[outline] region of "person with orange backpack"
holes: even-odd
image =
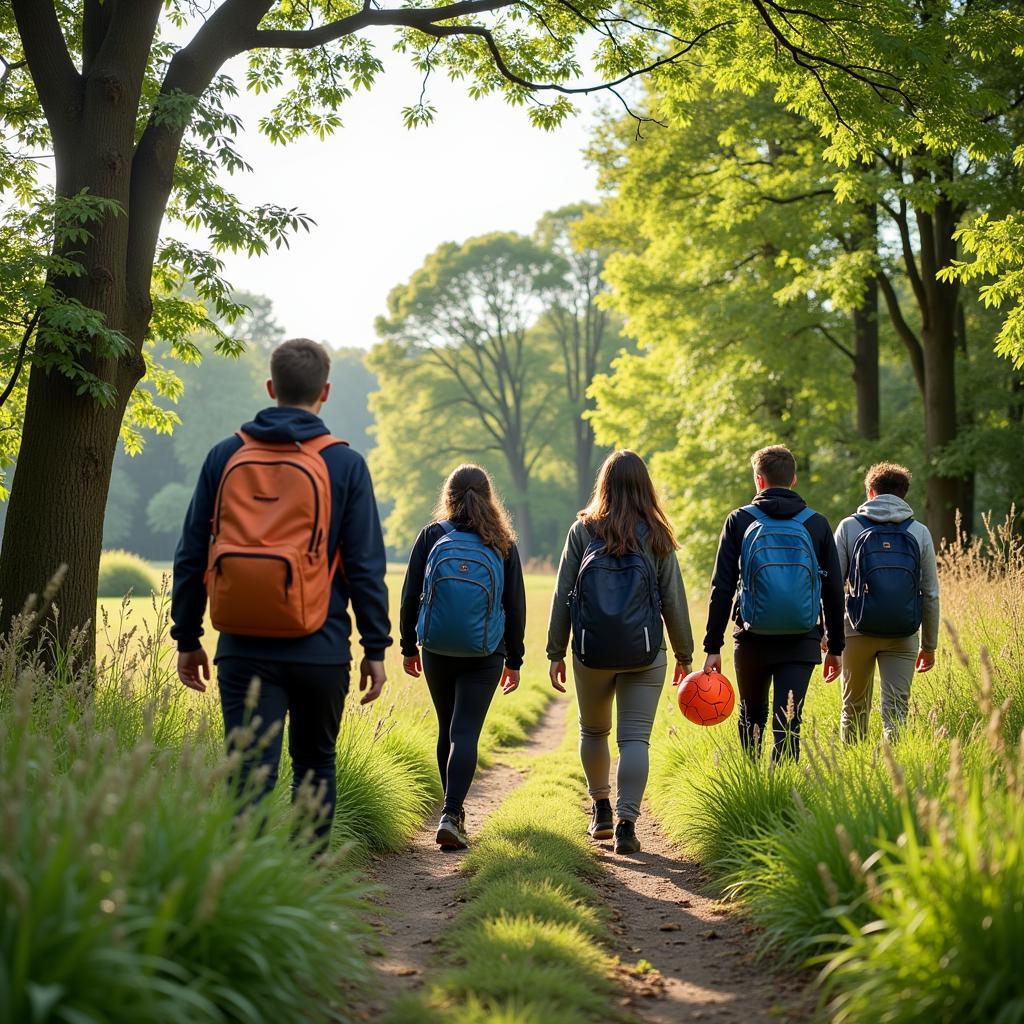
[[[364,652],[359,671],[362,704],[378,699],[385,682],[384,652],[391,643],[384,544],[369,471],[363,458],[330,433],[318,413],[329,394],[330,359],[324,346],[307,339],[291,339],[272,352],[267,392],[277,405],[263,410],[236,434],[220,442],[208,453],[186,516],[174,563],[170,635],[178,644],[178,674],[182,684],[203,693],[210,678],[209,658],[202,644],[204,614],[209,600],[211,622],[219,634],[215,659],[228,750],[244,744],[238,785],[249,796],[266,796],[276,785],[286,717],[293,772],[293,800],[303,782],[311,785],[323,808],[315,829],[319,843],[327,844],[336,802],[335,749],[350,672],[351,601]],[[259,793],[249,793],[250,777],[257,766],[266,769]],[[258,721],[253,737],[245,727]]]

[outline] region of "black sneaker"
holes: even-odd
[[[594,802],[592,809],[592,819],[587,830],[589,835],[596,840],[610,839],[614,833],[614,820],[611,805],[609,799],[602,799]]]
[[[468,841],[464,829],[464,814],[456,815],[445,813],[441,817],[436,836],[436,843],[444,850],[459,850],[468,848]]]
[[[623,820],[618,822],[614,834],[614,852],[618,854],[634,854],[640,852],[641,845],[636,835],[634,822]]]

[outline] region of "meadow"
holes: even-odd
[[[339,742],[339,801],[332,853],[313,862],[290,838],[309,827],[310,807],[289,807],[283,785],[269,805],[269,821],[237,812],[224,781],[235,765],[224,758],[215,692],[198,695],[178,685],[166,632],[166,597],[102,600],[99,619],[100,676],[94,681],[69,652],[47,671],[16,635],[0,643],[0,1020],[23,1022],[286,1022],[354,1020],[352,997],[367,980],[366,884],[359,869],[367,854],[399,850],[437,804],[433,721],[424,685],[403,675],[397,646],[388,653],[388,684],[379,702],[362,708],[351,693]],[[754,764],[739,753],[734,722],[703,730],[682,719],[669,686],[652,742],[651,813],[684,851],[704,864],[712,884],[758,925],[754,940],[765,957],[818,972],[822,1018],[839,1022],[1008,1022],[1024,1020],[1024,993],[1009,953],[1024,940],[1024,771],[1019,740],[1024,720],[1024,545],[1006,530],[946,553],[943,564],[945,629],[936,669],[915,684],[910,725],[891,747],[881,740],[876,711],[869,738],[849,748],[838,741],[839,686],[812,682],[800,764]],[[571,726],[560,751],[531,765],[527,781],[489,822],[468,860],[467,902],[447,945],[449,964],[421,999],[395,1008],[394,1020],[431,1019],[454,1001],[475,1022],[507,1019],[488,1009],[533,991],[556,1001],[560,1020],[599,1020],[609,976],[583,827],[582,786]],[[496,697],[483,741],[483,761],[527,736],[551,697],[543,654],[551,577],[528,576],[528,657],[519,693]],[[536,990],[537,950],[562,956]],[[501,949],[522,957],[504,975],[491,967]],[[690,599],[695,634],[702,632],[703,603]],[[402,577],[390,573],[394,609]]]

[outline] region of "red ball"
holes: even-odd
[[[717,672],[705,673],[702,669],[689,674],[681,683],[678,690],[678,703],[683,715],[690,721],[698,725],[709,726],[721,723],[729,717],[735,707],[735,695],[731,682],[723,675]]]

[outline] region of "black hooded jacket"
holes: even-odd
[[[843,578],[832,530],[827,519],[817,512],[804,523],[813,541],[819,568],[823,572],[821,598],[824,626],[820,623],[807,634],[788,636],[754,634],[744,628],[736,599],[740,573],[740,556],[743,538],[755,517],[741,508],[730,513],[722,530],[712,582],[704,650],[708,653],[719,653],[724,643],[725,631],[731,617],[734,624],[733,636],[736,644],[761,649],[769,659],[798,662],[821,662],[821,639],[827,635],[829,654],[840,655],[845,647]],[[792,518],[806,507],[805,501],[795,492],[787,488],[771,487],[759,493],[751,502],[768,515],[777,518]]]
[[[345,444],[328,446],[322,453],[332,486],[332,515],[328,540],[331,553],[341,547],[344,572],[335,574],[327,621],[318,632],[302,638],[266,638],[219,634],[217,658],[233,656],[321,664],[346,664],[351,660],[350,647],[351,624],[348,609],[351,600],[364,651],[372,660],[382,660],[391,641],[387,590],[385,582],[386,555],[371,479],[364,459]],[[182,652],[200,648],[207,597],[204,581],[216,495],[226,462],[244,443],[235,434],[216,445],[206,457],[186,517],[174,562],[171,635]],[[300,441],[330,433],[322,420],[311,412],[289,407],[267,407],[241,429],[255,439],[274,441]]]

